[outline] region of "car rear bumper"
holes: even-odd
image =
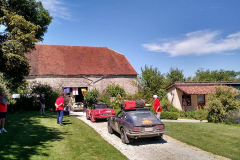
[[[133,133],[126,133],[129,138],[138,138],[153,137],[160,136],[168,131],[164,130],[160,130],[162,131],[151,132],[147,132]]]
[[[84,110],[84,107],[72,107],[72,111],[80,111]]]
[[[106,116],[94,116],[95,119],[108,119],[109,117],[116,116],[114,115],[108,115]]]

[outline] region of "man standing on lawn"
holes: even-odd
[[[55,105],[57,113],[57,124],[63,125],[62,122],[63,117],[63,113],[64,99],[64,93],[63,91],[60,95],[59,99],[58,97],[55,103]]]
[[[45,101],[44,94],[41,94],[39,99],[40,101],[41,106],[40,107],[40,114],[45,114]]]
[[[160,103],[158,99],[158,96],[157,95],[153,95],[154,101],[154,109],[157,117],[160,121],[161,111],[161,107]]]
[[[6,115],[7,109],[7,105],[11,104],[4,98],[6,93],[4,92],[6,91],[1,91],[0,94],[0,126],[1,128],[0,133],[3,132],[7,132],[4,128]]]

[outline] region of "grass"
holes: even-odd
[[[240,156],[240,125],[228,125],[224,124],[208,123],[182,123],[166,122],[164,123],[166,126],[167,132],[166,134],[178,140],[206,151],[210,152],[214,154],[219,155],[235,160],[239,160]]]
[[[70,160],[74,159],[95,160],[111,160],[113,159],[118,160],[127,159],[124,155],[112,146],[101,137],[96,131],[80,120],[75,117],[69,116],[64,116],[63,126],[56,124],[56,112],[47,112],[46,115],[40,115],[39,112],[26,112],[19,114],[7,114],[5,129],[9,132],[0,134],[0,159],[21,160],[19,159],[26,160],[30,159],[37,160],[44,160],[65,159]]]

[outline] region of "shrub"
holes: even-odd
[[[240,110],[238,111],[233,111],[227,114],[224,118],[224,122],[228,124],[240,124]]]
[[[161,119],[170,119],[177,120],[178,118],[178,113],[174,112],[172,112],[162,111],[161,113],[161,117],[160,115]]]
[[[137,96],[133,98],[143,98],[143,99],[148,101],[148,102],[152,101],[150,100],[153,99],[153,94],[149,87],[146,87],[141,90],[134,96]]]
[[[16,103],[13,105],[12,106],[15,110],[13,111],[18,111],[31,110],[35,110],[40,109],[40,106],[37,101],[37,97],[24,95],[22,94],[20,94],[20,98],[18,98],[16,99]]]
[[[206,106],[206,108],[209,112],[208,116],[207,118],[209,122],[215,122],[215,123],[219,122],[223,122],[224,120],[223,118],[229,113],[240,108],[240,100],[236,98],[239,93],[232,90],[232,88],[220,87],[216,87],[216,93],[214,94],[209,94]]]
[[[175,112],[179,113],[179,110],[176,108],[174,107],[170,109],[170,112]]]
[[[99,104],[100,103],[104,103],[108,105],[109,106],[111,102],[110,101],[110,95],[107,93],[103,93],[99,94],[99,95],[97,99]]]
[[[54,110],[55,109],[55,105],[54,105],[56,100],[59,96],[59,94],[60,90],[52,88],[52,87],[47,84],[43,84],[36,82],[31,82],[26,90],[21,90],[20,97],[15,99],[15,103],[11,105],[12,109],[13,107],[15,111],[20,110],[20,111],[27,110],[37,110],[40,108],[40,104],[39,99],[40,94],[44,94],[46,109]]]
[[[30,84],[30,94],[34,96],[33,97],[36,104],[37,101],[38,110],[40,105],[39,101],[39,97],[35,97],[37,96],[41,96],[39,95],[44,94],[46,109],[55,110],[55,102],[58,97],[59,97],[61,91],[62,90],[57,88],[53,88],[49,85],[40,83],[34,82]],[[66,102],[66,99],[64,96],[65,100]]]
[[[11,97],[11,94],[10,94],[8,89],[7,89],[5,84],[0,82],[0,91],[5,91],[6,92],[5,97],[7,100]]]
[[[161,106],[163,111],[169,111],[173,108],[176,108],[172,105],[171,101],[170,103],[167,99],[165,99],[161,101]]]
[[[117,97],[115,96],[119,95],[123,97],[126,96],[126,92],[125,92],[124,88],[119,85],[109,85],[106,87],[106,91],[113,97]]]
[[[119,96],[117,96],[116,99],[111,102],[110,107],[113,109],[119,109],[120,108],[120,104],[124,102],[124,98]]]
[[[94,90],[88,91],[88,92],[84,94],[84,99],[85,97],[88,103],[87,104],[88,107],[93,106],[91,105],[97,103],[97,98],[99,94],[99,91],[95,89]]]
[[[208,113],[208,111],[203,109],[197,109],[199,110],[189,111],[185,112],[185,116],[188,118],[196,119],[199,120],[203,120],[207,119]]]
[[[187,117],[187,116],[186,112],[182,110],[183,111],[179,111],[180,118],[181,117]]]

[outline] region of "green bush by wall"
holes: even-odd
[[[159,118],[164,119],[168,119],[177,120],[178,119],[178,115],[180,115],[176,112],[174,112],[162,111],[161,113],[161,117]]]

